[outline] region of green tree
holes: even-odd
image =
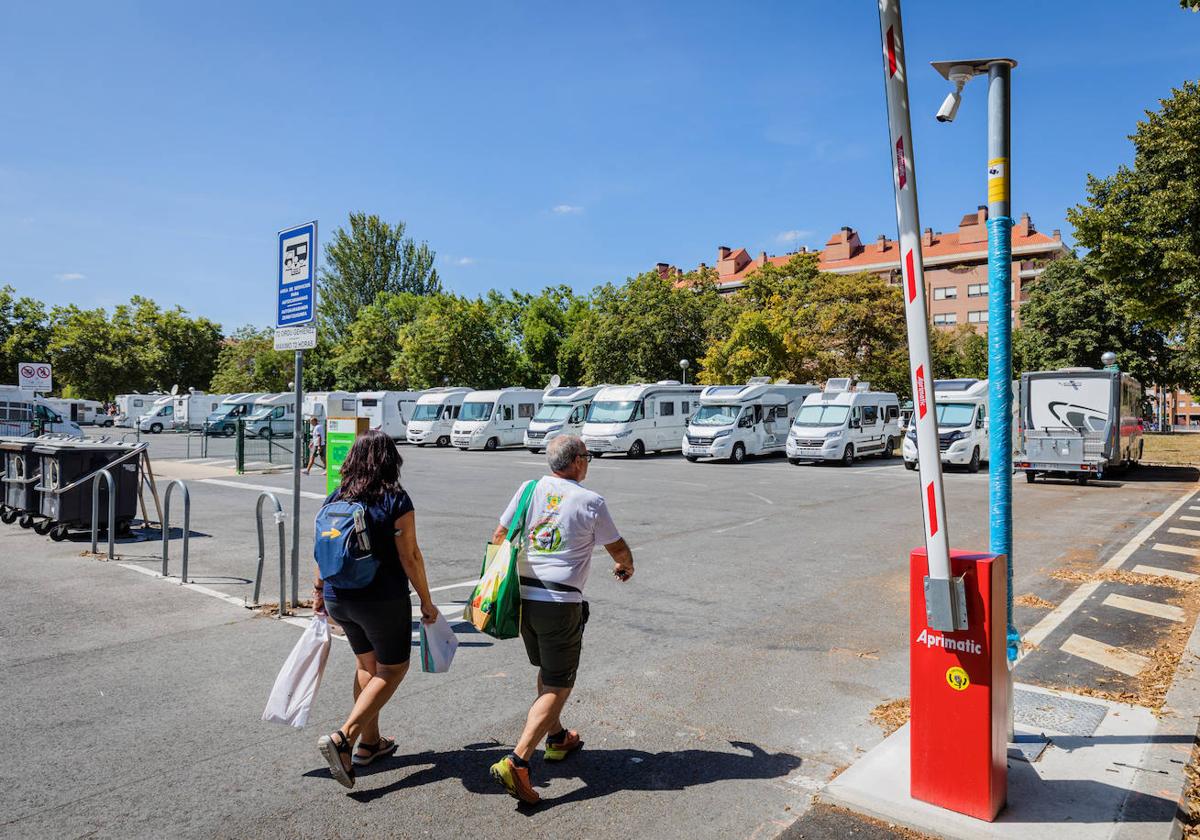
[[[564,382],[575,382],[579,374],[578,365],[572,366],[572,354],[563,350],[574,324],[580,316],[580,300],[568,286],[547,287],[537,296],[528,296],[520,315],[520,349],[524,371],[523,382],[532,387],[544,387],[552,375],[559,375]]]
[[[372,304],[380,293],[400,294],[406,292],[425,295],[441,291],[441,283],[434,265],[435,253],[425,242],[418,243],[405,235],[406,225],[401,220],[392,226],[374,214],[352,213],[349,218],[349,230],[338,227],[325,250],[325,265],[320,274],[320,306],[325,328],[331,332],[335,341],[340,340],[361,311]]]
[[[973,378],[986,379],[988,375],[988,348],[986,336],[978,332],[970,324],[962,324],[951,330],[932,329],[930,333],[933,369],[937,378]],[[1014,360],[1014,372],[1019,372]]]
[[[517,354],[482,300],[471,300],[452,295],[438,295],[428,299],[416,319],[404,326],[398,335],[399,351],[390,368],[390,377],[399,387],[416,390],[445,384],[470,386],[478,389],[505,387],[516,381],[520,366]]]
[[[225,341],[219,353],[215,372],[209,390],[213,393],[280,392],[287,390],[294,373],[294,352],[274,350],[273,332],[270,328],[261,329],[244,325]]]
[[[333,365],[337,387],[349,391],[380,389],[395,383],[391,372],[400,351],[400,336],[403,329],[417,319],[425,306],[439,296],[423,296],[410,293],[381,293],[374,302],[360,311],[341,342]]]
[[[51,332],[48,315],[45,307],[41,302],[25,296],[17,297],[12,286],[0,287],[0,373],[6,381],[16,382],[16,368],[21,362],[38,361],[49,361],[48,348]]]

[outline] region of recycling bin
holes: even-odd
[[[35,532],[50,533],[54,539],[63,539],[71,529],[92,529],[92,508],[93,478],[63,491],[78,480],[107,467],[120,457],[129,453],[133,445],[90,443],[71,441],[41,441],[32,450],[41,463],[40,502],[39,512],[46,522],[35,525]],[[111,467],[115,500],[115,526],[119,532],[126,530],[136,513],[139,469],[136,457]],[[98,526],[108,528],[108,486],[104,479],[100,478]]]
[[[33,520],[24,518],[38,513],[40,509],[38,487],[40,459],[32,452],[39,442],[29,437],[0,437],[0,458],[3,462],[3,469],[0,473],[0,479],[3,483],[3,490],[0,496],[0,521],[11,523],[21,518],[27,528]]]

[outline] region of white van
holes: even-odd
[[[294,431],[295,417],[295,393],[281,393],[265,396],[256,401],[245,421],[245,436],[250,437],[291,437]]]
[[[248,415],[254,408],[256,400],[269,395],[265,393],[244,393],[230,395],[221,402],[217,409],[205,418],[204,427],[208,434],[231,436],[235,435],[238,420]]]
[[[137,419],[137,428],[142,432],[148,432],[157,435],[167,429],[172,429],[176,427],[175,407],[175,398],[172,394],[156,398],[150,411]]]
[[[649,451],[679,450],[689,421],[697,406],[702,387],[698,386],[685,386],[672,379],[653,384],[640,384],[604,387],[595,396],[581,435],[590,453],[598,456],[610,452],[621,452],[637,458]]]
[[[406,441],[407,424],[420,392],[406,391],[374,391],[358,393],[357,417],[367,418],[369,429],[382,431],[396,441]]]
[[[353,418],[357,416],[358,400],[358,394],[342,391],[333,391],[329,392],[306,392],[303,397],[302,413],[306,423],[309,418],[315,417],[323,422],[328,418]]]
[[[453,425],[451,439],[453,445],[463,450],[472,449],[494,450],[500,447],[519,446],[523,443],[525,430],[540,406],[543,398],[543,391],[516,387],[511,387],[500,390],[478,391],[467,394],[462,403],[458,419]]]
[[[432,443],[439,447],[450,446],[454,423],[458,419],[463,401],[468,394],[472,393],[473,389],[465,387],[437,387],[422,392],[412,410],[412,414],[407,425],[406,438],[409,443],[422,446]]]
[[[899,401],[895,393],[870,391],[870,384],[847,378],[829,379],[824,390],[807,397],[796,416],[787,440],[786,451],[789,462],[795,464],[805,461],[838,461],[848,466],[857,458],[870,454],[891,458],[899,435]]]
[[[102,405],[99,401],[67,398],[42,397],[38,399],[65,419],[80,425],[91,425],[96,424],[98,419],[104,415],[99,415]]]
[[[174,395],[174,417],[177,427],[185,429],[193,429],[198,430],[202,428],[207,417],[219,408],[221,403],[230,395],[226,394],[207,394],[201,391],[191,391],[187,393]]]
[[[129,394],[117,396],[115,400],[118,408],[118,414],[115,422],[116,426],[133,428],[142,416],[152,410],[156,401],[162,397],[161,394]]]
[[[587,418],[588,411],[595,396],[604,386],[582,386],[566,387],[554,386],[545,390],[542,405],[531,420],[524,436],[524,445],[533,453],[544,451],[549,441],[555,437],[564,434],[579,435]]]
[[[727,459],[740,464],[749,455],[763,455],[785,451],[790,426],[803,401],[821,389],[813,385],[771,384],[768,377],[751,379],[746,385],[714,385],[706,387],[700,394],[698,411],[692,416],[683,441],[683,453],[690,463],[703,458]]]
[[[73,437],[83,437],[82,431],[77,423],[66,418],[47,403],[33,391],[3,384],[0,388],[0,434],[15,436],[27,436],[33,431],[35,421],[39,423],[43,434],[55,434]]]
[[[978,472],[981,461],[989,461],[988,380],[970,379],[935,380],[934,385],[940,456],[943,465],[965,466],[970,473]],[[915,423],[911,423],[903,439],[902,451],[906,469],[916,470],[918,460]],[[1014,403],[1013,426],[1014,449],[1018,443],[1016,407]]]

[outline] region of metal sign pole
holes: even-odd
[[[303,454],[303,361],[304,351],[298,349],[295,353],[294,381],[295,395],[293,442],[293,506],[291,573],[291,600],[294,608],[298,606],[299,582],[300,507],[301,481],[301,473],[304,463]]]
[[[900,4],[900,0],[878,0],[893,177],[899,238],[899,252],[914,404],[920,483],[929,574],[925,581],[925,599],[928,625],[935,630],[952,631],[963,626],[966,616],[960,614],[956,584],[952,579],[936,415],[916,183]]]

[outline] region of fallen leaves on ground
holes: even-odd
[[[1013,600],[1015,605],[1042,609],[1053,609],[1055,605],[1051,602],[1034,594],[1028,593],[1017,597]]]
[[[910,702],[908,698],[901,698],[888,701],[877,706],[870,712],[870,719],[884,731],[885,737],[892,734],[910,720]]]

